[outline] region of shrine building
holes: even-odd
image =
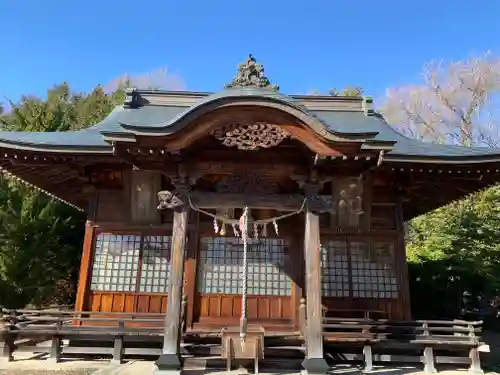
[[[128,89],[125,102],[113,110],[102,122],[78,131],[44,133],[24,132],[0,132],[0,166],[4,172],[88,214],[75,311],[109,312],[166,313],[164,355],[177,356],[182,298],[186,301],[185,320],[186,330],[213,330],[246,324],[262,326],[268,332],[289,332],[298,329],[301,299],[307,304],[307,357],[311,360],[322,358],[321,315],[411,320],[411,313],[403,222],[495,183],[500,177],[500,150],[431,144],[408,138],[392,129],[374,109],[371,98],[311,95],[285,95],[265,77],[262,66],[251,57],[239,66],[233,81],[215,93]]]

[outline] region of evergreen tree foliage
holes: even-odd
[[[22,307],[29,304],[38,306],[54,303],[72,303],[74,299],[81,254],[85,215],[68,206],[54,200],[21,182],[2,175],[0,179],[0,266],[0,304],[9,307]],[[0,125],[4,130],[49,132],[78,130],[101,121],[115,106],[123,102],[124,96],[123,84],[113,93],[106,95],[102,87],[98,87],[88,94],[72,92],[67,82],[48,90],[46,99],[25,96],[17,103],[10,102],[11,110],[0,115]]]

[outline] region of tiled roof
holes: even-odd
[[[316,100],[335,100],[333,99],[310,96],[294,97],[281,94],[273,90],[258,88],[233,88],[223,90],[214,94],[201,94],[198,100],[190,99],[193,104],[187,105],[181,101],[177,103],[135,105],[133,101],[126,106],[118,106],[101,122],[83,130],[63,132],[0,132],[0,146],[5,148],[67,152],[112,153],[111,144],[105,140],[110,136],[119,134],[132,137],[136,134],[164,135],[174,133],[195,118],[223,104],[238,102],[243,104],[254,103],[258,105],[272,105],[279,109],[290,111],[308,124],[316,131],[326,138],[341,136],[345,138],[364,139],[368,142],[387,142],[395,144],[386,156],[387,160],[418,159],[423,161],[434,158],[451,161],[458,161],[500,157],[500,149],[472,148],[450,145],[439,145],[427,143],[405,137],[391,128],[381,116],[373,112],[360,109],[327,107],[319,109],[315,106],[307,106],[302,103],[312,103]],[[157,92],[158,95],[168,96],[169,92]],[[135,92],[136,98],[141,92]]]

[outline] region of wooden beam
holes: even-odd
[[[167,309],[166,308],[164,339],[162,353],[155,363],[158,368],[157,373],[172,373],[172,371],[180,371],[182,367],[182,359],[180,353],[181,329],[181,307],[182,291],[184,268],[184,254],[188,225],[188,214],[189,206],[185,204],[174,208],[171,253],[171,269],[168,286]]]
[[[191,204],[197,208],[208,209],[241,208],[248,206],[254,209],[267,209],[281,211],[296,211],[305,205],[305,196],[300,194],[244,194],[200,192],[195,192],[190,193]],[[160,208],[172,208],[181,202],[176,199],[175,192],[163,191],[159,192]],[[316,197],[310,202],[315,205],[315,209],[324,212],[332,210],[332,196],[321,195]]]
[[[306,357],[302,364],[308,373],[313,374],[317,374],[326,373],[330,368],[323,356],[322,316],[321,301],[321,274],[320,251],[320,233],[319,214],[308,209],[306,213],[304,247],[307,306],[306,344],[307,350]]]
[[[207,209],[242,208],[247,206],[253,209],[274,210],[287,212],[288,211],[293,212],[305,207],[306,197],[300,194],[258,194],[236,193],[217,193],[201,191],[194,191],[189,194],[190,203],[196,208]],[[316,212],[334,212],[334,207],[333,200],[331,195],[311,195],[307,200],[309,207]],[[176,191],[163,190],[158,193],[159,205],[158,210],[169,209],[185,204],[183,200],[180,200]]]
[[[272,209],[280,211],[296,211],[303,205],[305,197],[299,194],[288,195],[278,194],[259,195],[239,194],[227,194],[204,192],[193,192],[190,199],[194,206],[201,208],[208,209],[241,208],[248,206],[254,209]]]
[[[196,162],[187,162],[186,168],[192,176],[211,174],[232,174],[237,173],[243,170],[252,170],[256,168],[256,164],[258,164],[258,170],[260,175],[265,176],[285,176],[307,174],[307,169],[303,166],[299,164],[295,164],[288,162],[280,162],[281,159],[277,159],[267,158],[266,162],[252,161],[227,161],[227,156],[225,161],[212,161],[201,158],[196,160]]]

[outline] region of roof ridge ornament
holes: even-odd
[[[278,91],[279,89],[279,85],[272,85],[270,81],[264,74],[264,68],[262,64],[257,63],[256,59],[250,54],[245,62],[239,64],[237,69],[237,73],[230,84],[226,84],[224,88],[243,87],[252,87],[269,88]]]

